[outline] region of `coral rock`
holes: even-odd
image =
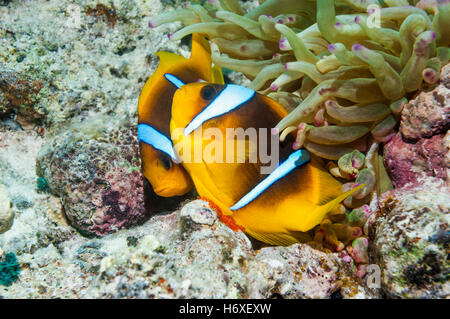
[[[64,242],[57,250],[52,244],[33,253],[20,255],[20,262],[29,265],[20,273],[20,279],[6,290],[0,286],[0,296],[6,298],[17,297],[34,297],[47,298],[59,296],[69,298],[254,298],[371,298],[378,297],[376,290],[372,291],[367,288],[364,281],[353,275],[350,265],[335,253],[327,254],[303,243],[285,247],[267,247],[255,251],[246,235],[240,231],[235,232],[220,221],[207,201],[196,200],[187,204],[180,210],[171,214],[154,216],[143,225],[109,234],[101,238],[81,239],[79,235]],[[181,227],[187,223],[194,227]]]
[[[411,141],[416,141],[424,137],[427,138],[437,134],[445,133],[450,126],[450,63],[442,68],[441,81],[437,87],[430,91],[422,91],[416,98],[405,105],[401,116],[400,131],[404,139]]]
[[[3,69],[0,69],[0,118],[7,116],[13,111],[18,116],[17,119],[21,124],[25,124],[29,122],[33,122],[46,116],[37,112],[34,108],[37,99],[36,97],[43,86],[42,82],[39,80],[31,80],[24,78],[17,73],[9,72]]]
[[[58,135],[48,144],[43,147],[38,158],[38,172],[47,182],[53,194],[61,198],[67,216],[71,224],[85,234],[101,236],[125,227],[129,227],[144,222],[149,216],[145,207],[143,178],[141,172],[136,133],[131,126],[125,124],[122,130],[102,131],[97,131],[91,127],[92,123],[84,126],[80,124],[73,131]]]
[[[422,179],[422,188],[405,188],[385,194],[380,201],[381,212],[373,226],[373,240],[371,250],[372,261],[374,261],[379,265],[382,272],[381,281],[381,288],[388,297],[403,298],[448,298],[450,294],[450,284],[448,277],[450,270],[450,264],[448,259],[450,213],[449,188],[440,181],[432,178]]]

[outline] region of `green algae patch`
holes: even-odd
[[[1,262],[0,260],[0,285],[6,286],[10,286],[18,279],[20,272],[20,266],[14,253],[8,253],[8,255],[7,253]]]

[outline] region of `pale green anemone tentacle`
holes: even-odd
[[[369,65],[370,70],[377,80],[381,90],[383,94],[387,99],[392,100],[399,99],[404,95],[405,91],[404,91],[401,79],[397,72],[385,61],[382,55],[378,53],[368,49],[361,45],[355,44],[352,49],[353,53]]]
[[[450,48],[446,47],[438,47],[436,50],[436,54],[439,59],[443,65],[447,64],[450,60]]]
[[[438,57],[434,57],[434,58],[429,59],[426,64],[426,66],[422,72],[422,76],[423,80],[429,84],[433,84],[437,82],[439,80],[441,67],[442,67],[442,63]]]
[[[375,52],[383,56],[383,57],[388,64],[399,74],[402,70],[402,66],[400,60],[398,57],[391,54],[387,53],[383,51],[376,50],[372,50]]]
[[[328,80],[323,82],[316,86],[299,106],[295,110],[290,113],[277,124],[277,129],[282,130],[288,126],[295,125],[303,121],[301,120],[307,117],[314,112],[319,105],[331,97],[337,97],[347,99],[356,103],[371,103],[380,102],[384,99],[381,91],[375,79],[359,78],[347,80]]]
[[[415,41],[416,37],[426,29],[427,22],[423,15],[416,14],[412,14],[405,19],[402,24],[399,31],[400,35],[401,51],[400,57],[401,65],[404,66],[407,62],[411,55],[413,46]]]
[[[395,20],[400,22],[407,18],[409,15],[414,14],[419,14],[424,16],[424,17],[427,21],[427,28],[431,28],[431,20],[425,11],[419,8],[412,6],[400,6],[402,7],[397,7],[381,8],[380,11],[380,16],[381,20]]]
[[[202,6],[200,5],[192,4],[188,6],[188,9],[191,10],[200,18],[201,22],[213,22],[214,20],[209,14],[207,10]]]
[[[438,5],[438,9],[432,21],[433,27],[434,32],[435,30],[436,36],[437,44],[442,46],[446,46],[450,45],[450,1],[447,0],[437,1]]]
[[[320,60],[316,62],[316,66],[318,70],[322,73],[326,73],[331,71],[336,70],[342,66],[343,66],[341,62],[335,56],[331,54],[332,55],[327,55],[321,56]]]
[[[370,77],[370,72],[368,72],[367,68],[354,66],[343,66],[338,69],[324,74],[318,71],[315,65],[307,62],[299,61],[294,62],[290,62],[286,63],[285,68],[290,71],[295,71],[303,73],[309,76],[313,80],[317,83],[332,79],[349,79],[357,77]]]
[[[262,88],[267,81],[271,79],[277,78],[279,75],[283,73],[285,69],[283,64],[279,63],[277,64],[273,64],[265,66],[257,75],[254,80],[250,83],[249,88],[254,90],[256,91]]]
[[[255,20],[260,16],[269,14],[273,16],[277,16],[283,14],[298,14],[303,15],[309,17],[314,17],[316,11],[314,1],[283,0],[268,0],[263,3],[246,14],[246,17]]]
[[[381,44],[392,52],[398,55],[401,51],[400,38],[399,32],[391,29],[378,27],[369,27],[367,24],[367,20],[364,16],[360,15],[355,17],[355,22],[360,26],[370,39],[376,42]]]
[[[334,100],[329,100],[325,102],[325,107],[328,115],[339,121],[346,123],[359,123],[375,121],[381,120],[390,114],[390,109],[384,104],[380,103],[372,104],[364,106],[356,105],[344,107],[340,105]]]
[[[336,57],[342,64],[347,65],[365,65],[367,64],[363,61],[352,52],[345,47],[346,46],[341,43],[333,43],[335,44],[330,44],[328,47],[329,52],[335,55]]]
[[[371,131],[374,137],[383,137],[392,132],[397,122],[394,117],[391,115],[376,125]]]
[[[244,29],[236,25],[231,23],[219,22],[205,22],[203,23],[194,24],[183,28],[174,33],[171,38],[174,40],[180,40],[184,37],[188,35],[193,33],[197,33],[204,34],[211,38],[221,37],[230,40],[234,40],[242,38],[244,35],[248,34]]]
[[[292,93],[287,92],[283,92],[279,91],[281,92],[271,92],[266,95],[279,103],[284,106],[287,111],[290,111],[294,109],[302,100],[300,97]]]
[[[430,46],[436,37],[435,33],[431,31],[425,31],[418,36],[414,44],[413,52],[410,58],[403,69],[400,75],[402,81],[406,92],[411,92],[417,90],[420,86],[422,82],[422,72],[425,67],[429,57],[430,51]]]
[[[341,42],[345,44],[351,44],[359,42],[367,38],[367,37],[360,27],[356,24],[344,24],[341,22],[337,21],[336,17],[334,0],[317,0],[317,21],[318,27],[323,37],[331,43],[337,42]]]
[[[212,60],[217,66],[241,72],[246,75],[252,77],[256,77],[259,72],[265,67],[271,65],[280,61],[279,59],[261,60],[242,60],[230,58],[221,54],[220,53],[216,44],[211,42],[211,54]]]
[[[301,86],[298,92],[303,99],[305,99],[313,90],[317,85],[317,83],[313,81],[310,77],[306,76],[304,76],[302,80]]]
[[[271,42],[267,42],[259,39],[255,39],[247,40],[248,39],[229,40],[221,38],[215,38],[211,40],[219,47],[221,52],[229,54],[237,57],[255,59],[263,57],[267,58],[272,56],[275,50],[276,44]]]
[[[274,20],[264,15],[262,15],[258,18],[258,22],[263,33],[266,34],[272,38],[279,38],[279,33],[275,28],[275,24]]]
[[[383,0],[386,5],[390,7],[408,6],[409,4],[410,3],[406,0]]]
[[[354,147],[338,145],[332,146],[319,144],[309,141],[305,141],[303,146],[310,152],[315,155],[325,159],[334,160],[338,160],[342,156],[353,151]]]
[[[316,23],[302,31],[298,33],[296,33],[297,37],[301,39],[306,44],[307,39],[314,39],[318,38],[322,39],[326,42],[319,29],[317,23]],[[284,51],[288,51],[292,50],[292,48],[286,38],[281,38],[280,40],[280,50]],[[283,44],[282,46],[281,44],[282,42]]]
[[[293,31],[288,27],[284,25],[280,24],[276,24],[275,27],[283,36],[287,38],[297,60],[304,61],[312,63],[317,63],[318,59],[312,52],[307,49],[301,38],[297,37],[294,31]]]
[[[150,19],[149,26],[152,27],[156,27],[166,23],[177,21],[181,21],[185,25],[189,25],[201,22],[201,21],[198,15],[192,11],[187,9],[175,9],[175,10],[162,13]]]
[[[294,14],[290,14],[285,17],[287,17],[287,21],[285,24],[295,28],[298,29],[303,30],[315,23],[315,20],[313,16],[309,17],[310,16],[306,16]],[[277,17],[273,20],[277,21]]]
[[[315,143],[320,144],[327,145],[331,145],[342,144],[352,142],[363,136],[369,132],[369,128],[365,126],[349,126],[345,127],[341,126],[325,126],[317,127],[311,126],[306,136],[306,139]]]
[[[337,168],[341,171],[338,173],[343,173],[350,176],[358,174],[359,170],[360,170],[364,167],[365,163],[365,155],[357,150],[354,150],[353,152],[345,154],[345,155],[340,157],[338,161],[338,165]],[[341,175],[343,174],[338,174]]]
[[[380,4],[378,0],[340,0],[340,2],[347,5],[351,8],[358,11],[362,11],[365,12],[370,5],[378,5]]]
[[[322,54],[326,51],[328,46],[328,42],[325,39],[317,37],[319,38],[305,38],[303,41],[307,49],[311,50],[313,53],[317,55]]]
[[[408,99],[404,97],[402,99],[392,102],[389,107],[392,113],[393,114],[397,116],[400,115],[403,108],[408,102]]]
[[[296,80],[301,79],[304,75],[303,73],[294,71],[286,71],[279,75],[272,83],[270,86],[270,90],[275,91],[279,89],[280,87],[284,85],[292,82]]]
[[[223,8],[223,9],[234,13],[240,15],[244,15],[245,12],[244,11],[241,6],[237,0],[218,0],[220,4],[221,8]]]
[[[216,17],[222,19],[227,22],[232,23],[244,29],[249,33],[254,36],[260,39],[268,41],[279,41],[279,36],[274,38],[269,35],[264,33],[261,28],[260,24],[258,22],[248,18],[231,12],[225,11],[216,11]]]

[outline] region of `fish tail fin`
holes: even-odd
[[[351,195],[365,186],[365,183],[357,187],[346,192],[338,196],[324,205],[319,206],[315,208],[315,211],[309,214],[310,218],[306,221],[302,223],[302,229],[298,229],[301,231],[307,231],[311,229],[315,226],[319,224],[326,217],[328,213],[332,210],[342,201]]]

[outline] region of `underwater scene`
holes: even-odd
[[[450,298],[450,133],[450,0],[0,0],[0,299],[446,299]]]

